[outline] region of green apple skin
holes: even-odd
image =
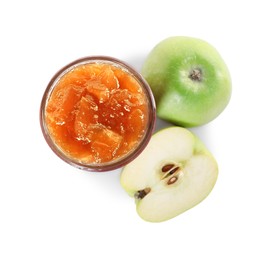
[[[202,40],[195,38],[180,36],[175,36],[166,39],[157,44],[148,55],[142,67],[141,73],[150,85],[156,100],[158,117],[181,126],[188,127],[199,126],[208,123],[219,115],[225,108],[229,102],[231,95],[231,79],[229,71],[224,61],[216,49],[208,43]],[[201,78],[194,80],[189,77],[195,68],[201,72]]]
[[[216,161],[213,156],[197,136],[188,130],[178,126],[172,126],[159,131],[153,135],[150,142],[141,155],[124,167],[120,178],[121,184],[124,189],[130,196],[135,197],[136,207],[137,212],[142,219],[151,222],[161,222],[171,219],[188,210],[203,201],[209,194],[213,188],[217,180],[218,174],[218,166]],[[178,178],[174,184],[168,184],[174,175],[163,173],[163,166],[173,164],[180,167],[178,171],[174,173]],[[142,198],[136,198],[139,191],[143,191],[149,188],[149,193]]]

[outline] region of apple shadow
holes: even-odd
[[[207,125],[201,125],[203,126],[189,128],[189,130],[197,136],[205,145],[209,150],[212,150],[213,148],[214,142],[214,138],[212,138],[212,131],[209,129],[211,129],[211,125],[209,124],[205,124]]]
[[[140,53],[140,55],[135,55],[131,57],[127,57],[127,59],[125,59],[125,62],[135,69],[136,71],[140,73],[141,71],[141,69],[146,58],[147,54],[143,53]]]
[[[175,125],[159,118],[160,117],[156,117],[156,122],[154,132],[157,132],[168,127],[175,126]]]

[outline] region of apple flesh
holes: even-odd
[[[216,162],[212,155],[198,138],[191,132],[184,128],[174,126],[161,130],[152,136],[152,139],[144,151],[132,162],[125,166],[121,174],[121,185],[127,192],[131,196],[135,198],[137,211],[140,217],[147,221],[154,222],[161,222],[172,218],[182,213],[196,205],[206,198],[213,188],[216,182],[218,174],[218,167]]]
[[[219,115],[225,108],[229,102],[231,94],[231,80],[229,71],[224,61],[216,49],[208,43],[202,40],[195,38],[180,36],[174,36],[166,39],[157,44],[149,54],[144,62],[141,73],[150,85],[156,100],[158,117],[181,126],[189,127],[202,125],[208,123]]]

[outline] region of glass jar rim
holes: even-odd
[[[53,152],[60,158],[67,163],[79,169],[94,172],[99,172],[115,170],[124,166],[136,158],[146,147],[154,131],[156,119],[156,106],[154,97],[149,85],[140,73],[139,73],[129,64],[119,59],[108,56],[87,56],[75,60],[66,65],[56,72],[49,82],[42,97],[40,108],[40,124],[43,135],[47,143]],[[51,136],[45,121],[45,115],[47,104],[53,90],[60,79],[68,72],[79,66],[93,63],[110,64],[124,70],[136,79],[142,88],[148,101],[148,124],[146,127],[144,135],[136,147],[128,153],[114,160],[102,163],[84,163],[65,154],[57,144],[56,144]]]

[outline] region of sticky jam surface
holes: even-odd
[[[92,63],[76,67],[63,76],[57,83],[49,98],[46,108],[45,114],[46,124],[51,137],[55,143],[66,155],[83,163],[87,164],[108,162],[126,155],[136,147],[145,134],[148,117],[148,104],[146,96],[143,89],[138,81],[127,71],[110,64]]]

